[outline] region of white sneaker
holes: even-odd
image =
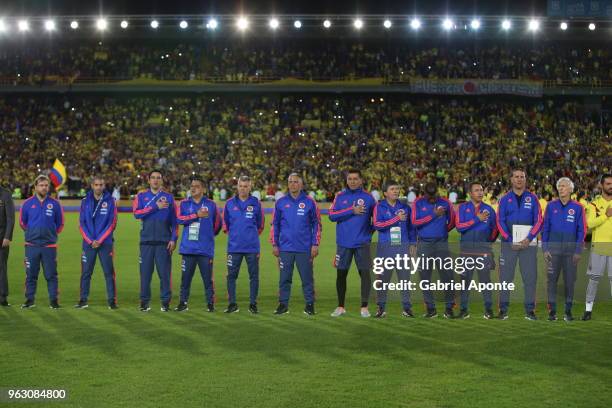
[[[367,307],[365,308],[361,308],[361,317],[364,318],[369,318],[371,316],[369,311]]]
[[[331,317],[339,317],[347,313],[344,307],[338,307],[331,313]]]

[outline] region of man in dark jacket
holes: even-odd
[[[15,220],[15,212],[14,203],[10,191],[0,186],[0,238],[2,241],[0,247],[0,305],[5,307],[10,306],[7,299],[9,294],[8,289],[8,273],[7,264],[9,253],[9,249],[12,239]]]

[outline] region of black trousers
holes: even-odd
[[[7,298],[9,293],[8,282],[8,267],[7,267],[9,252],[9,247],[4,248],[0,248],[0,301],[5,301]]]

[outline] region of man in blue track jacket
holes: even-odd
[[[171,255],[175,248],[177,239],[177,227],[175,205],[173,195],[162,190],[163,176],[160,170],[152,170],[148,177],[150,188],[137,194],[133,201],[133,213],[135,218],[141,221],[140,242],[140,278],[141,282],[140,293],[140,310],[147,313],[150,309],[151,290],[150,285],[155,265],[160,279],[161,310],[165,312],[169,311],[172,293],[171,280]]]
[[[483,202],[484,192],[482,185],[477,182],[471,182],[469,186],[470,201],[461,204],[458,209],[458,219],[455,227],[461,235],[460,242],[461,256],[465,258],[473,258],[480,257],[484,259],[482,268],[467,268],[462,275],[465,289],[461,291],[460,311],[459,318],[467,319],[470,315],[468,309],[469,301],[469,286],[473,277],[474,269],[478,269],[478,278],[480,283],[491,283],[491,271],[494,267],[493,255],[491,245],[496,239],[498,235],[495,211],[491,206]],[[490,290],[483,290],[483,296],[485,312],[483,316],[486,320],[494,317],[492,307],[492,294]]]
[[[257,301],[259,282],[259,265],[260,245],[259,236],[263,230],[265,219],[262,205],[258,199],[250,194],[251,188],[251,179],[247,176],[242,176],[238,178],[237,189],[238,194],[226,202],[223,213],[223,231],[228,234],[227,253],[227,265],[228,271],[227,278],[228,298],[229,304],[225,312],[231,313],[240,311],[236,302],[236,281],[238,277],[242,261],[244,258],[248,268],[250,287],[250,297],[249,312],[258,314]]]
[[[575,282],[577,274],[577,265],[581,256],[587,231],[587,221],[584,207],[579,202],[570,199],[574,188],[573,182],[568,177],[562,177],[556,183],[559,199],[551,201],[546,208],[544,216],[542,235],[542,247],[545,259],[548,265],[547,283],[548,303],[549,315],[548,320],[552,321],[557,320],[556,308],[557,284],[560,274],[563,274],[565,293],[565,306],[564,321],[570,321],[574,320],[572,313],[573,298]]]
[[[75,307],[80,309],[87,308],[91,279],[98,256],[105,276],[108,305],[110,309],[117,309],[115,271],[113,261],[113,235],[117,222],[117,208],[114,199],[109,192],[105,191],[105,182],[102,177],[97,176],[92,179],[91,190],[81,202],[79,221],[79,229],[83,239],[82,244],[80,292],[80,301]]]
[[[416,231],[411,223],[411,208],[406,204],[399,201],[400,187],[396,181],[388,181],[384,188],[385,199],[378,202],[373,210],[373,226],[378,232],[377,257],[384,258],[391,258],[397,255],[402,256],[410,252],[411,256],[416,255]],[[387,288],[377,290],[377,310],[375,318],[384,318],[386,314]],[[401,290],[402,306],[403,310],[402,315],[406,317],[414,317],[411,304],[409,289]],[[410,280],[411,274],[408,269],[397,269],[398,282]],[[385,269],[380,277],[382,284],[389,283],[394,269]]]
[[[190,191],[191,197],[181,201],[176,208],[176,218],[183,227],[179,252],[182,256],[182,270],[180,302],[175,311],[188,311],[187,305],[190,293],[191,284],[197,265],[203,281],[208,312],[214,312],[215,297],[213,276],[214,238],[221,230],[221,215],[215,202],[204,196],[204,182],[202,178],[194,175],[191,179]]]
[[[47,284],[50,308],[55,309],[60,308],[58,297],[59,293],[57,265],[57,245],[58,235],[62,232],[64,225],[64,216],[63,209],[58,201],[48,195],[50,183],[50,179],[44,175],[40,175],[34,181],[35,194],[22,203],[19,218],[20,225],[25,233],[25,258],[24,262],[26,271],[25,294],[26,300],[21,307],[27,309],[35,306],[35,295],[41,263]]]
[[[354,169],[347,171],[346,180],[347,188],[336,194],[335,198],[329,210],[329,220],[336,223],[336,239],[337,249],[334,264],[337,270],[337,277],[336,284],[338,300],[338,307],[332,312],[331,317],[338,317],[345,314],[345,298],[348,272],[353,258],[354,257],[361,282],[361,309],[360,313],[362,317],[369,317],[368,304],[371,287],[371,279],[370,272],[371,266],[370,245],[373,232],[372,221],[372,216],[376,201],[371,194],[362,188],[363,181],[359,170]]]
[[[502,246],[500,260],[500,282],[507,284],[513,282],[517,261],[519,262],[524,288],[524,298],[525,318],[529,320],[538,320],[535,311],[535,296],[537,280],[537,248],[535,240],[540,232],[543,222],[540,206],[537,196],[526,189],[526,174],[524,169],[512,169],[511,180],[512,189],[500,199],[497,215],[497,226],[502,239]],[[499,318],[503,320],[508,319],[509,297],[509,290],[500,290]],[[519,234],[520,229],[528,230],[526,236]]]
[[[318,254],[318,250],[321,238],[321,224],[320,213],[315,201],[303,191],[303,179],[296,173],[292,173],[288,178],[288,194],[276,201],[270,234],[273,251],[273,255],[279,258],[280,275],[279,284],[279,305],[274,313],[278,315],[289,313],[288,305],[291,289],[294,264],[296,264],[302,281],[302,287],[306,305],[304,310],[304,314],[315,315],[314,305],[315,297],[313,269],[313,260]]]

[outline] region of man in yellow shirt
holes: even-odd
[[[591,315],[599,281],[607,268],[609,278],[612,289],[612,174],[604,174],[600,180],[602,195],[591,202],[587,209],[587,222],[588,228],[592,230],[592,244],[590,262],[587,273],[589,278],[586,295],[586,309],[584,314],[582,320],[586,321],[591,319]]]

